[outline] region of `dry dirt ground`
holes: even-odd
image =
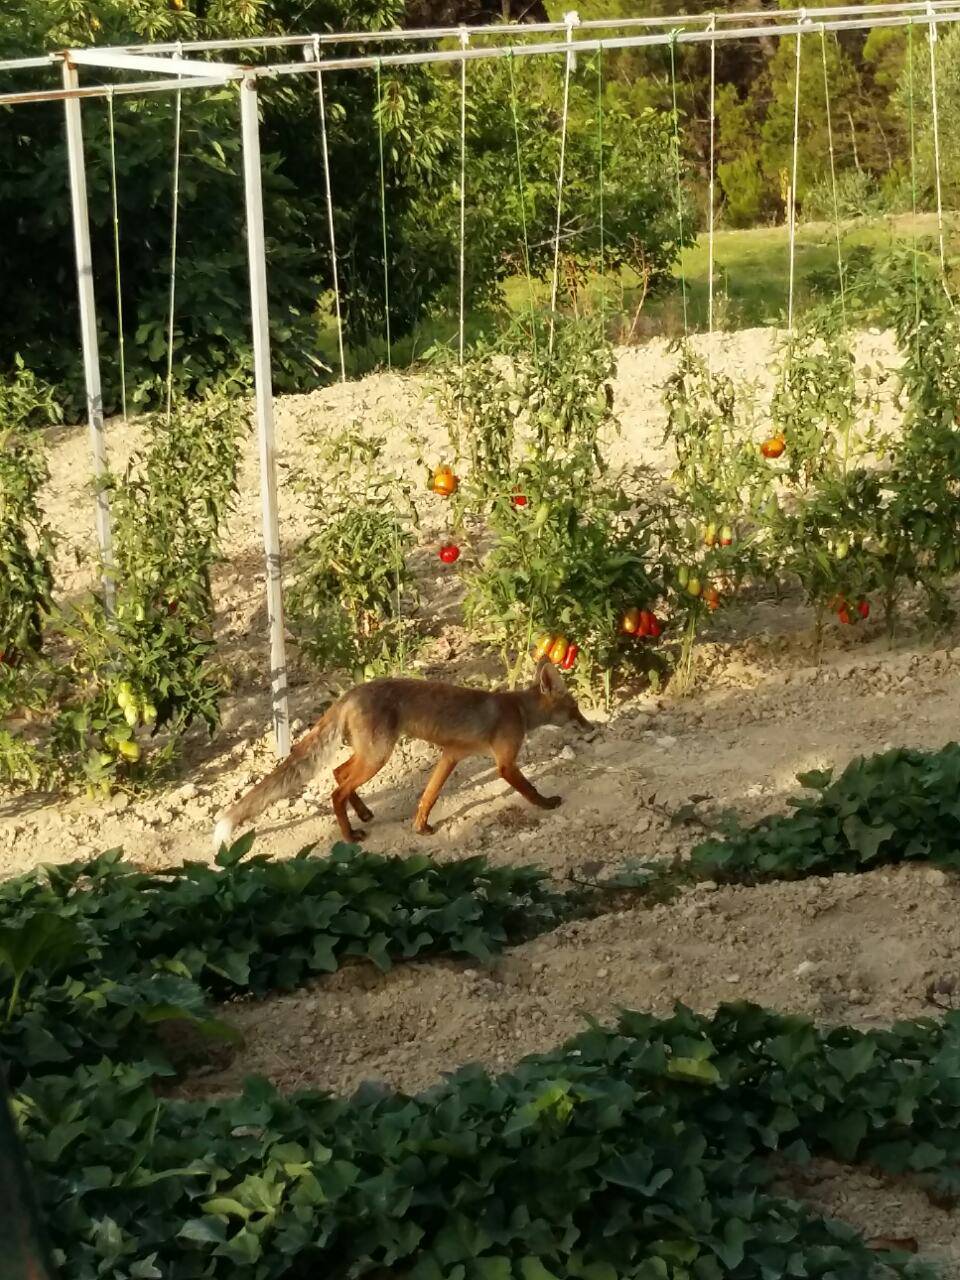
[[[871,1025],[934,1012],[925,996],[930,981],[960,976],[960,885],[936,870],[913,868],[758,888],[697,889],[670,904],[569,925],[509,953],[489,974],[458,963],[408,964],[385,976],[355,967],[298,994],[226,1010],[247,1035],[246,1047],[232,1063],[194,1079],[192,1088],[213,1093],[233,1090],[253,1070],[287,1087],[318,1085],[342,1091],[370,1077],[415,1090],[469,1060],[506,1068],[525,1053],[549,1048],[581,1026],[583,1012],[603,1016],[619,1005],[665,1011],[678,999],[706,1011],[724,999],[744,998],[823,1019]],[[796,601],[769,597],[723,613],[700,650],[696,689],[685,698],[639,692],[619,702],[589,746],[543,730],[525,752],[525,767],[542,790],[562,794],[564,806],[550,814],[528,809],[480,759],[460,766],[437,805],[438,834],[424,842],[408,825],[433,757],[417,743],[400,750],[366,795],[377,816],[367,845],[374,850],[400,853],[420,848],[442,858],[484,853],[498,863],[538,862],[557,877],[593,875],[630,857],[672,856],[699,838],[695,825],[671,825],[667,814],[699,795],[704,814],[733,807],[749,819],[782,807],[798,771],[830,765],[895,744],[939,747],[955,736],[960,683],[959,632],[928,634],[908,622],[892,648],[873,624],[830,633],[818,666],[809,615]],[[255,443],[245,456],[241,506],[232,522],[229,558],[218,576],[221,651],[234,685],[216,741],[190,743],[181,777],[147,800],[120,796],[103,806],[38,796],[0,796],[0,875],[14,874],[39,861],[66,860],[118,845],[145,868],[209,855],[213,814],[270,767],[265,621]],[[334,433],[352,425],[389,435],[389,461],[404,466],[441,459],[443,434],[421,380],[384,374],[278,404],[278,452],[285,476],[310,465],[309,432]],[[819,1164],[792,1182],[794,1193],[874,1234],[913,1237],[960,1280],[959,1222],[908,1186],[891,1186],[863,1172]],[[655,342],[621,354],[615,395],[623,430],[615,456],[667,469],[660,391],[674,356]],[[454,587],[435,560],[443,510],[427,500],[417,564],[425,597],[439,623],[422,659],[425,673],[455,679],[477,669],[455,617]],[[86,436],[74,428],[53,437],[48,508],[54,525],[85,552],[90,547]],[[258,850],[287,856],[313,840],[325,849],[336,835],[324,776],[299,798],[268,810],[260,822]],[[714,367],[756,380],[759,398],[770,391],[776,335],[766,330],[715,337]],[[292,715],[305,726],[330,696],[331,686],[293,654]],[[863,334],[858,353],[864,379],[892,373],[897,361],[888,335]],[[303,507],[290,484],[280,483],[284,547],[293,548],[304,532]],[[65,547],[58,577],[64,595],[78,592],[90,579]],[[137,443],[137,429],[116,424],[109,435],[115,463]],[[892,379],[880,377],[878,413],[893,418]]]

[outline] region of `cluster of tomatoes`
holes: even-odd
[[[662,625],[653,612],[637,607],[627,609],[621,619],[620,628],[623,634],[635,636],[639,638],[658,638],[662,631]]]
[[[435,468],[429,487],[431,492],[443,498],[449,498],[458,491],[460,482],[450,465],[444,464]],[[461,550],[456,543],[448,542],[441,545],[437,554],[443,565],[453,565],[460,558]],[[510,501],[515,508],[520,509],[529,506],[529,497],[517,489],[511,496]]]
[[[444,464],[435,469],[430,484],[430,491],[443,498],[449,498],[459,490],[459,479],[449,465]],[[457,543],[449,542],[440,546],[438,553],[439,558],[444,565],[453,565],[460,557],[461,552]]]
[[[678,586],[694,599],[702,599],[711,613],[719,607],[720,599],[720,593],[716,587],[708,584],[704,585],[700,578],[686,566],[681,566],[677,575]]]
[[[870,616],[870,604],[865,598],[861,598],[854,606],[842,596],[838,596],[831,602],[836,611],[839,622],[843,625],[851,625],[856,622],[857,618],[865,620]]]
[[[542,658],[547,658],[556,666],[564,670],[569,670],[573,668],[580,648],[575,644],[569,643],[565,636],[545,632],[538,640],[533,651],[534,659],[538,661]]]

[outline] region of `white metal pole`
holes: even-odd
[[[101,560],[105,608],[112,613],[115,600],[115,590],[111,516],[108,496],[103,483],[107,470],[107,460],[89,217],[82,125],[82,104],[79,98],[67,97],[65,101],[66,126],[73,225],[88,419],[96,489],[95,502],[96,529]],[[69,90],[79,88],[78,71],[69,61],[63,63],[64,88]]]
[[[278,514],[274,417],[259,119],[259,98],[256,80],[250,76],[240,83],[240,93],[249,267],[254,356],[257,424],[259,445],[271,669],[272,711],[277,752],[281,759],[288,757],[290,744],[281,553]]]

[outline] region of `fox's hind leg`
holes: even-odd
[[[347,802],[352,803],[359,816],[363,817],[362,810],[366,808],[356,795],[357,789],[375,776],[386,763],[393,749],[392,741],[387,749],[373,756],[365,757],[356,753],[335,771],[337,785],[331,797],[333,808],[343,839],[351,841],[359,841],[365,837],[365,832],[352,828],[347,812]]]
[[[363,822],[370,822],[374,820],[374,814],[354,790],[347,798],[347,802],[354,810],[358,818]],[[343,763],[333,770],[335,780],[339,787],[344,776],[348,765],[352,763],[352,759]]]

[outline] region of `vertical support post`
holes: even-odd
[[[108,495],[102,484],[107,471],[107,459],[89,217],[82,125],[82,108],[80,98],[66,97],[65,102],[66,128],[77,278],[88,419],[96,490],[95,503],[96,529],[101,562],[105,607],[110,614],[114,607],[115,591],[111,517]],[[63,64],[64,89],[71,90],[79,87],[79,75],[75,66],[65,57]]]
[[[259,98],[256,78],[250,77],[241,82],[240,95],[248,250],[254,356],[257,426],[259,442],[260,472],[270,646],[272,713],[277,752],[281,760],[289,755],[290,743],[281,553],[278,514],[274,416],[259,118]]]

